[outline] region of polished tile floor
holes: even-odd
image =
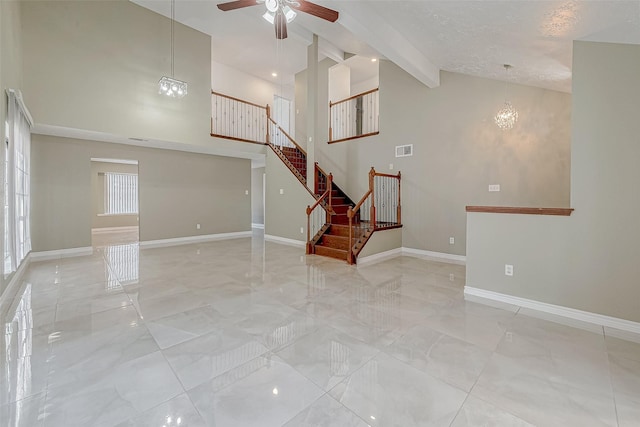
[[[539,318],[519,307],[485,305],[464,300],[465,267],[405,257],[356,268],[335,260],[303,255],[300,248],[263,241],[261,233],[249,238],[162,248],[139,248],[136,243],[98,247],[91,256],[32,263],[15,298],[1,312],[5,331],[1,345],[0,422],[1,426],[220,426],[336,426],[340,427],[391,426],[640,426],[640,339],[604,328],[563,324]]]

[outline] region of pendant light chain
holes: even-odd
[[[172,78],[175,78],[174,69],[174,32],[175,10],[175,0],[171,0],[171,74]]]

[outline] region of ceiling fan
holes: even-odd
[[[267,12],[262,16],[268,21],[274,24],[275,31],[277,39],[283,39],[287,38],[287,29],[286,24],[291,22],[295,18],[296,14],[295,10],[307,13],[328,21],[335,22],[340,14],[336,11],[316,4],[306,0],[236,0],[216,5],[221,11],[228,11],[256,5],[262,3],[266,5]]]

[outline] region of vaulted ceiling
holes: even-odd
[[[273,27],[262,18],[263,5],[227,12],[218,11],[215,0],[176,0],[176,20],[212,36],[212,59],[265,79],[289,85],[295,73],[306,68],[306,49],[314,33],[320,36],[320,51],[323,56],[339,59],[346,53],[390,59],[429,87],[438,86],[439,70],[443,70],[502,80],[567,92],[571,91],[572,41],[579,40],[640,44],[640,0],[612,0],[606,1],[584,0],[475,0],[471,1],[387,0],[321,0],[316,2],[340,12],[340,19],[332,24],[301,12],[289,26],[289,37],[281,42],[275,39]],[[131,0],[135,3],[170,17],[170,0]],[[507,76],[502,67],[505,62],[514,66]],[[272,72],[277,72],[279,77],[272,77]]]

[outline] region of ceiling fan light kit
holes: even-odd
[[[291,23],[297,15],[296,11],[307,13],[330,22],[334,22],[338,19],[339,15],[337,11],[318,5],[309,1],[303,0],[236,0],[216,5],[218,9],[225,11],[229,11],[241,8],[253,6],[264,2],[267,11],[262,15],[265,20],[274,25],[276,36],[279,40],[287,38],[287,29],[286,24]]]

